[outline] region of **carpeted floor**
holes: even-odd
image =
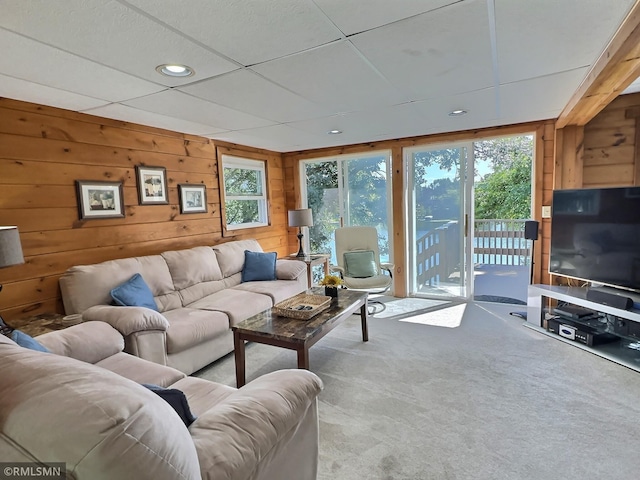
[[[399,320],[371,317],[369,328],[370,342],[362,343],[358,316],[351,317],[310,350],[311,369],[323,379],[325,387],[319,398],[320,422],[320,453],[319,480],[398,480],[405,479],[464,480],[631,479],[640,474],[640,374],[522,326],[522,320],[507,314],[514,306],[470,303]],[[271,370],[296,367],[295,352],[249,343],[246,352],[248,381]],[[197,375],[235,386],[233,355],[229,355]]]

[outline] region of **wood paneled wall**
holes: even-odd
[[[303,160],[337,155],[363,153],[380,150],[392,150],[392,183],[393,233],[394,237],[393,260],[395,265],[394,286],[394,294],[401,297],[407,295],[406,273],[404,267],[406,259],[406,228],[402,214],[404,201],[405,182],[403,176],[403,148],[436,143],[466,141],[490,137],[507,136],[536,132],[535,184],[533,189],[534,219],[541,220],[541,206],[551,200],[554,163],[554,120],[482,129],[400,139],[283,154],[286,184],[285,196],[288,208],[300,208],[299,162]],[[547,245],[536,251],[534,282],[545,281],[548,262],[549,226],[542,221],[543,243]],[[294,234],[289,234],[289,248],[297,251],[297,239]],[[547,256],[546,264],[543,258],[545,251]]]
[[[239,233],[235,238],[257,238],[265,250],[287,254],[287,230],[282,154],[233,145],[213,142],[207,139],[8,99],[0,99],[0,225],[18,225],[26,264],[0,269],[0,283],[5,287],[0,294],[0,314],[9,320],[44,312],[63,312],[58,283],[59,276],[72,265],[95,263],[111,259],[159,253],[167,250],[214,244],[232,239],[221,236],[220,200],[217,167],[217,151],[267,161],[270,194],[271,226]],[[125,218],[79,220],[74,180],[123,181]],[[135,165],[166,167],[169,205],[139,206],[135,174]],[[180,214],[177,187],[179,183],[205,184],[207,189],[208,212],[201,214]]]

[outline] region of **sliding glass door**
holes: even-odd
[[[381,151],[356,155],[348,155],[302,161],[300,169],[303,207],[312,208],[314,219],[314,226],[309,228],[309,233],[306,237],[309,250],[314,253],[326,253],[331,255],[332,261],[335,265],[335,250],[333,233],[338,226],[373,226],[378,230],[380,251],[383,261],[388,261],[391,250],[391,237],[389,233],[391,227],[390,180],[390,151]]]
[[[471,293],[471,264],[468,260],[471,244],[468,228],[471,215],[471,186],[466,172],[472,167],[472,149],[470,143],[449,145],[417,147],[405,150],[406,181],[408,188],[407,223],[408,227],[407,248],[409,261],[408,270],[409,295],[422,296],[455,297],[468,298]]]

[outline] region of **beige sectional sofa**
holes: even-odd
[[[305,370],[282,370],[265,375],[238,389],[185,375],[176,369],[160,365],[123,353],[124,338],[105,322],[86,322],[63,330],[42,335],[35,338],[53,353],[44,353],[23,348],[0,334],[0,360],[3,370],[0,381],[0,458],[4,462],[66,463],[67,478],[95,480],[110,479],[164,480],[189,479],[275,480],[286,479],[311,480],[316,478],[318,459],[318,432],[317,397],[323,385],[317,375]],[[186,394],[191,412],[198,418],[187,427],[171,405],[139,383],[150,383],[180,390]]]
[[[71,267],[59,280],[66,314],[82,313],[84,321],[94,320],[107,322],[125,336],[125,351],[153,362],[173,367],[189,375],[233,350],[232,325],[262,311],[283,300],[307,289],[306,264],[296,260],[276,260],[276,280],[241,282],[245,251],[263,252],[257,240],[239,240],[208,247],[197,247],[183,250],[169,251],[156,255],[119,259],[96,264]],[[153,295],[158,311],[143,307],[113,306],[110,291],[130,279],[135,273],[141,274]]]

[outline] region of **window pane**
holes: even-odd
[[[225,191],[227,196],[260,196],[263,194],[262,189],[262,172],[253,169],[231,168],[225,167],[224,169]]]
[[[249,223],[257,223],[261,222],[259,214],[259,200],[230,200],[225,202],[225,209],[227,225],[235,225]]]

